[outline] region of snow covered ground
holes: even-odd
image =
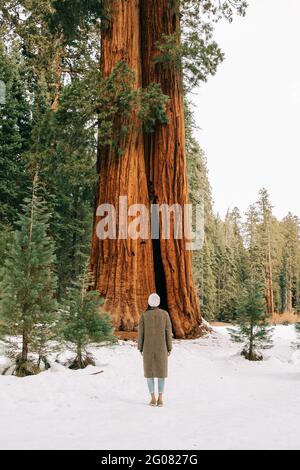
[[[122,343],[93,351],[97,358],[97,367],[75,372],[56,364],[48,371],[37,376],[23,379],[0,376],[0,449],[173,449],[300,449],[300,354],[290,349],[290,343],[295,340],[294,327],[278,326],[275,333],[275,348],[267,353],[267,360],[262,363],[250,363],[239,356],[239,346],[230,344],[226,328],[215,328],[213,334],[205,339],[175,343],[174,351],[170,359],[170,377],[167,383],[165,408],[150,408],[142,367],[142,361],[134,343]],[[105,370],[101,375],[90,375],[99,370]]]

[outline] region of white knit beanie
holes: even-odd
[[[149,306],[153,308],[157,308],[160,304],[160,298],[158,294],[157,294],[154,293],[150,295],[148,301]]]

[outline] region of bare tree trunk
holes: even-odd
[[[27,362],[28,358],[28,338],[25,324],[23,328],[22,341],[22,346],[21,361],[22,365]]]
[[[28,361],[29,343],[29,329],[28,325],[27,318],[28,313],[23,311],[23,318],[22,341],[21,365]],[[34,203],[36,196],[36,192],[38,180],[38,173],[36,172],[34,176],[32,190],[32,197],[30,211],[30,217],[28,233],[28,245],[27,249],[30,250],[30,246],[32,242],[33,231],[34,223]],[[30,277],[30,270],[27,264],[26,269],[26,275],[28,281]]]
[[[77,351],[77,355],[76,360],[78,364],[79,369],[80,368],[83,368],[82,350],[81,345],[80,344],[79,346],[78,344]]]
[[[288,313],[292,313],[293,311],[293,272],[292,261],[290,257],[288,267],[288,285],[287,290],[288,288],[287,297],[287,307]]]
[[[188,187],[186,165],[185,142],[185,127],[183,81],[181,70],[174,65],[154,64],[154,58],[158,55],[157,42],[161,42],[163,35],[180,34],[180,23],[179,12],[172,8],[170,0],[141,0],[142,50],[143,85],[147,86],[153,82],[160,83],[163,91],[170,99],[167,111],[169,121],[169,125],[158,125],[155,132],[145,137],[145,152],[147,172],[149,184],[153,189],[156,203],[172,206],[177,203],[182,207],[188,203]],[[160,246],[156,247],[155,256],[161,258],[161,273],[156,272],[157,284],[165,283],[166,298],[176,337],[181,338],[195,337],[200,334],[200,309],[195,290],[192,272],[192,262],[191,253],[186,250],[186,240],[175,240],[173,231],[171,226],[171,240],[160,239]],[[157,285],[158,291],[161,286]]]
[[[147,306],[147,299],[149,294],[155,291],[155,283],[152,244],[149,230],[148,240],[119,239],[115,240],[98,240],[96,233],[96,225],[100,218],[96,217],[92,245],[91,266],[96,282],[96,287],[106,300],[104,310],[112,315],[114,326],[118,329],[126,331],[136,330],[141,313]],[[99,185],[97,199],[97,206],[104,204],[112,204],[116,209],[119,203],[119,197],[128,196],[128,205],[143,204],[149,209],[149,199],[145,165],[143,135],[141,131],[141,124],[134,110],[131,117],[132,127],[128,136],[122,142],[123,153],[120,157],[113,148],[100,149],[98,165],[99,177]],[[135,73],[136,89],[142,86],[140,34],[140,0],[113,0],[110,7],[112,19],[107,28],[103,30],[101,41],[102,58],[101,63],[103,77],[108,77],[112,72],[115,66],[123,59]],[[117,220],[120,214],[117,209]]]
[[[253,342],[254,332],[254,327],[253,322],[251,319],[251,323],[250,338],[249,355],[249,359],[251,362],[254,358]]]
[[[53,90],[52,95],[52,101],[51,108],[54,113],[58,112],[59,106],[59,101],[61,93],[62,85],[62,54],[63,56],[62,40],[61,36],[55,38],[53,43],[54,53],[53,61],[52,66],[52,70],[54,79],[54,83],[52,85]]]

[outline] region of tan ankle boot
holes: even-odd
[[[157,406],[159,407],[163,407],[164,405],[163,401],[163,397],[161,396],[160,396],[157,401]]]
[[[151,399],[150,404],[149,402],[149,406],[155,407],[156,405],[156,399],[154,395]]]

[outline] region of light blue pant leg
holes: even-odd
[[[164,393],[165,385],[165,379],[163,378],[159,378],[158,381],[158,392],[159,394],[163,394]]]
[[[153,378],[148,378],[147,381],[150,394],[156,393],[155,392],[155,379]],[[165,385],[165,379],[163,378],[159,378],[158,381],[158,392],[159,394],[163,394],[164,393]]]
[[[148,378],[147,381],[150,394],[154,394],[155,389],[155,385],[154,378]]]

